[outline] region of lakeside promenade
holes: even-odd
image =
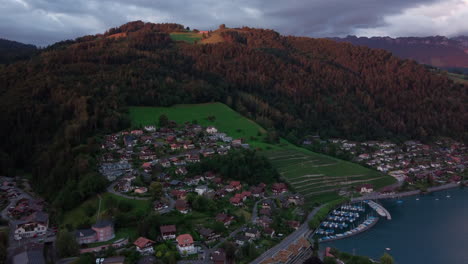
[[[383,194],[379,193],[371,193],[371,194],[360,197],[352,198],[351,201],[353,202],[357,202],[367,200],[389,199],[398,198],[417,195],[421,194],[434,192],[439,191],[446,190],[454,188],[461,186],[461,183],[451,183],[443,185],[428,188],[427,192],[423,192],[419,190],[410,191],[398,193]]]

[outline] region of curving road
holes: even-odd
[[[287,248],[287,247],[301,237],[305,237],[307,233],[311,231],[309,227],[308,223],[315,215],[324,205],[321,205],[321,206],[314,209],[313,210],[308,216],[305,222],[295,231],[289,235],[285,238],[278,244],[266,251],[256,259],[250,263],[253,264],[259,264],[266,259],[273,257],[276,254],[280,251]]]

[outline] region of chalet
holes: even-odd
[[[217,151],[218,154],[221,155],[227,155],[229,150],[226,148],[218,148]]]
[[[200,185],[202,186],[198,186],[195,188],[195,192],[199,195],[204,195],[207,191],[208,193],[208,187],[205,185]]]
[[[242,144],[242,140],[240,139],[234,139],[236,140],[232,140],[231,145],[232,143],[232,146],[236,147],[240,147]]]
[[[186,168],[184,167],[180,167],[176,169],[175,174],[178,175],[186,175],[188,172]]]
[[[152,163],[150,162],[146,162],[142,164],[142,169],[146,170],[150,170],[152,166]]]
[[[125,136],[124,137],[124,143],[126,147],[132,147],[136,145],[137,141],[136,137],[131,135],[127,135]]]
[[[285,183],[274,183],[272,187],[272,192],[277,195],[288,191],[287,187]]]
[[[209,157],[213,155],[214,153],[215,155],[215,151],[211,148],[206,148],[208,149],[204,149],[200,151],[200,155],[201,154],[205,157]]]
[[[358,186],[358,191],[361,193],[370,193],[374,191],[373,186],[370,184],[364,184],[359,187]]]
[[[42,236],[46,234],[49,222],[48,216],[49,215],[45,213],[40,211],[39,212],[35,212],[30,215],[19,220],[13,221],[11,222],[12,230],[14,230],[14,236],[15,240],[19,240],[23,238],[27,238],[39,236]]]
[[[174,225],[168,225],[164,226],[160,226],[160,229],[161,235],[164,240],[168,240],[175,239],[176,237],[176,226]]]
[[[244,201],[251,196],[251,192],[249,191],[243,191],[241,194],[241,196],[243,200]]]
[[[189,155],[191,156],[187,157],[186,161],[190,163],[196,163],[200,162],[200,156],[198,155]]]
[[[223,179],[219,177],[217,177],[213,179],[213,183],[217,184],[218,186],[223,184]]]
[[[136,247],[137,252],[138,252],[143,255],[150,255],[154,254],[154,250],[153,246],[155,243],[155,242],[151,240],[144,237],[139,237],[134,243],[134,244]]]
[[[300,222],[298,221],[287,221],[287,225],[291,228],[296,230],[299,229],[300,225]]]
[[[270,227],[270,226],[273,222],[273,221],[270,217],[266,216],[262,216],[258,218],[257,219],[257,224],[258,224],[264,228]]]
[[[204,239],[206,243],[211,243],[215,241],[220,238],[220,235],[215,233],[214,231],[208,228],[201,228],[199,231],[199,233],[203,239]]]
[[[226,264],[226,256],[225,251],[221,248],[219,249],[217,249],[211,253],[210,259],[212,260],[213,264]]]
[[[148,132],[155,132],[156,130],[155,126],[144,126],[144,130],[146,130]]]
[[[130,134],[140,136],[141,134],[142,136],[144,132],[141,130],[132,130],[130,133]]]
[[[176,137],[172,135],[166,137],[166,141],[169,143],[174,142],[176,139]]]
[[[269,227],[267,227],[263,229],[262,235],[268,237],[273,238],[274,234],[275,234],[275,230]]]
[[[236,190],[241,190],[242,186],[240,182],[241,181],[231,181],[229,185],[235,189]]]
[[[209,134],[214,134],[218,132],[218,131],[215,127],[211,126],[210,126],[206,128],[206,132]]]
[[[185,200],[187,196],[187,191],[183,190],[172,190],[171,193],[171,195],[175,198],[179,200]]]
[[[177,144],[172,144],[170,146],[172,151],[173,150],[179,150],[180,148],[181,147]]]
[[[251,187],[251,192],[253,197],[258,198],[264,197],[264,190],[262,188],[258,187],[253,187],[252,189]]]
[[[159,162],[162,167],[165,168],[169,168],[171,166],[171,162],[167,159],[161,159]]]
[[[249,227],[251,228],[247,228],[244,233],[245,235],[246,236],[253,240],[255,240],[259,238],[260,238],[260,232],[257,228]]]
[[[262,201],[262,204],[261,205],[263,209],[272,209],[273,205],[273,201],[269,199]]]
[[[146,187],[138,187],[134,189],[134,192],[137,194],[143,194],[148,192],[148,188]]]
[[[195,145],[191,143],[186,144],[188,143],[184,144],[183,147],[183,148],[187,150],[195,149]]]
[[[250,241],[250,238],[248,237],[243,234],[239,234],[237,235],[236,235],[234,239],[235,239],[235,243],[239,246],[243,246]]]
[[[232,222],[234,219],[234,217],[228,215],[223,213],[221,213],[217,215],[215,219],[217,219],[215,220],[222,223],[226,226],[229,226]]]
[[[237,195],[239,195],[240,194],[236,194],[236,196],[230,198],[230,200],[229,200],[232,205],[237,206],[241,206],[243,205],[243,201],[241,197]]]
[[[181,213],[183,214],[187,214],[190,210],[189,206],[188,205],[187,201],[183,200],[176,200],[175,205],[176,209]]]
[[[177,248],[180,254],[183,256],[189,255],[197,253],[197,251],[194,245],[194,241],[192,236],[189,234],[181,234],[183,235],[179,235],[176,239],[177,243]]]
[[[204,174],[204,178],[207,180],[213,180],[215,177],[216,176],[213,172],[209,171]]]
[[[271,209],[267,208],[262,208],[261,210],[260,208],[259,214],[262,215],[271,216],[272,212]]]
[[[155,211],[160,211],[168,207],[167,206],[164,202],[163,202],[159,200],[155,201],[154,200],[153,207]]]

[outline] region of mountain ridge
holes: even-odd
[[[444,68],[451,68],[455,67],[468,68],[468,36],[461,36],[450,38],[442,36],[416,37],[400,37],[396,38],[386,37],[364,37],[348,36],[344,38],[330,38],[339,42],[348,42],[357,45],[365,46],[371,48],[384,49],[404,59],[413,59],[421,63]]]

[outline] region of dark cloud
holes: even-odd
[[[419,28],[408,30],[408,25],[400,25],[397,21],[408,19],[427,32],[441,35],[457,35],[468,31],[467,26],[459,26],[455,31],[453,27],[444,34],[444,24],[435,19],[434,30],[431,31],[427,21],[440,16],[437,12],[431,14],[431,7],[436,8],[443,1],[445,9],[468,7],[468,0],[309,0],[148,0],[3,0],[0,9],[0,37],[41,45],[46,45],[60,40],[74,38],[82,35],[99,33],[132,20],[141,20],[151,22],[174,22],[201,29],[215,29],[221,22],[233,27],[240,26],[271,28],[284,34],[313,36],[317,37],[340,36],[351,34],[375,34],[401,35],[410,34],[417,35]],[[408,18],[394,19],[394,17],[403,16],[407,10],[412,10],[411,18],[420,11],[427,13],[417,20]]]

